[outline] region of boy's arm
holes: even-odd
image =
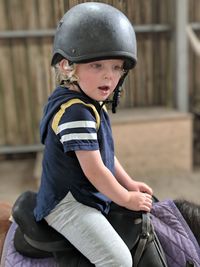
[[[85,175],[98,191],[104,194],[114,202],[121,206],[125,207],[132,210],[141,210],[150,211],[151,205],[151,197],[145,193],[137,192],[129,192],[124,186],[120,184],[110,171],[104,164],[101,158],[100,152],[97,150],[93,151],[75,151],[76,155],[78,159],[82,169]]]
[[[119,183],[123,186],[129,191],[138,191],[145,192],[151,195],[153,194],[153,192],[151,188],[149,186],[142,182],[135,181],[129,176],[120,163],[116,157],[115,158],[115,176]]]
[[[80,164],[83,171],[85,175],[88,179],[94,186],[96,188],[102,193],[118,204],[122,206],[127,202],[129,197],[128,190],[123,187],[115,178],[111,172],[109,170],[104,164],[101,158],[100,154],[101,153],[97,150],[93,151],[77,151],[75,152]]]

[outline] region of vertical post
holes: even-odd
[[[175,24],[176,24],[175,40],[176,52],[175,50],[176,72],[175,82],[176,100],[176,106],[178,110],[184,112],[188,112],[189,110],[189,106],[188,83],[188,43],[186,31],[186,27],[188,23],[188,0],[176,0],[176,20]]]

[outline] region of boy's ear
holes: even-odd
[[[65,71],[69,70],[69,63],[67,59],[62,59],[59,63],[59,65],[64,72],[67,72]]]

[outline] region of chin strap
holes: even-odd
[[[119,103],[120,95],[121,97],[122,86],[117,86],[117,87],[114,92],[113,98],[110,102],[112,103],[112,113],[116,113],[116,109]]]
[[[117,85],[115,90],[114,93],[113,98],[110,102],[109,100],[109,103],[112,103],[112,113],[116,113],[117,105],[118,107],[120,97],[121,95],[122,89],[122,85],[124,81],[126,76],[127,76],[128,72],[129,71],[125,71],[123,75],[119,81],[118,85]]]

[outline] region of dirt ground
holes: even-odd
[[[184,198],[196,202],[200,204],[200,169],[192,172],[178,172],[175,170],[170,173],[162,173],[162,171],[154,173],[143,173],[141,177],[138,177],[138,180],[141,180],[149,184],[153,189],[156,196],[161,200],[165,199]],[[6,201],[12,204],[16,199],[19,194],[27,190],[37,190],[37,180],[33,177],[35,165],[35,161],[32,157],[27,159],[1,160],[0,163],[0,201]]]
[[[25,191],[30,190],[37,190],[36,181],[33,176],[33,173],[35,161],[34,159],[23,159],[19,160],[13,159],[15,160],[6,160],[0,161],[0,201],[7,201],[12,204],[15,201],[19,194]]]

